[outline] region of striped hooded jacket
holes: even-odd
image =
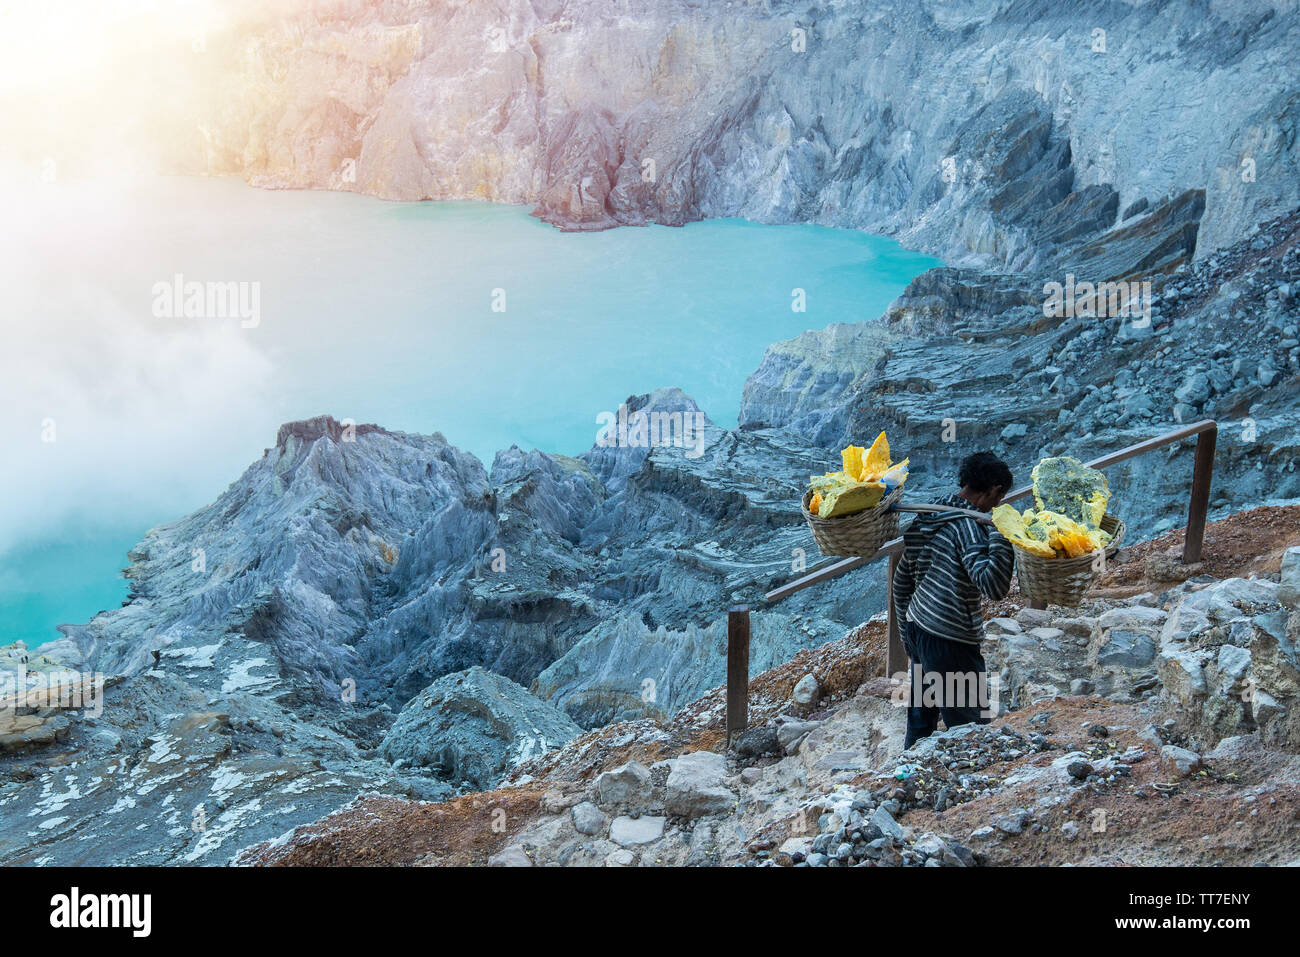
[[[1000,534],[970,517],[954,513],[922,513],[910,525],[904,535],[904,553],[894,574],[893,592],[896,614],[934,635],[979,646],[982,635],[981,596],[994,600],[1004,598],[1009,590],[1014,564],[1012,544]],[[970,502],[954,494],[937,503],[971,509]]]

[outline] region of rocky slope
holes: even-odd
[[[992,725],[952,728],[903,751],[899,687],[880,677],[884,626],[874,622],[757,677],[751,683],[751,729],[726,750],[721,739],[723,689],[712,691],[666,721],[611,724],[517,769],[501,789],[436,806],[370,798],[240,856],[245,864],[321,864],[363,857],[376,863],[607,866],[733,865],[782,866],[973,866],[987,864],[1295,864],[1299,832],[1300,768],[1295,710],[1300,698],[1294,644],[1300,633],[1300,545],[1277,552],[1275,542],[1295,539],[1295,507],[1257,522],[1246,512],[1210,527],[1208,551],[1226,563],[1226,549],[1245,539],[1258,577],[1220,579],[1203,573],[1171,585],[1150,577],[1175,537],[1129,554],[1111,573],[1137,594],[1089,598],[1080,609],[1021,609],[1016,595],[987,609],[986,654],[998,678]]]

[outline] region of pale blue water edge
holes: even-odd
[[[88,211],[84,196],[51,194],[35,217],[46,231],[33,246],[36,263],[18,281],[44,282],[34,310],[48,309],[47,326],[74,315],[76,323],[50,344],[23,392],[32,416],[58,419],[59,441],[43,448],[20,445],[12,468],[50,469],[39,489],[9,488],[9,496],[39,495],[39,517],[25,522],[0,548],[0,642],[52,640],[58,623],[83,621],[123,601],[125,553],[150,528],[211,501],[273,442],[279,423],[325,413],[402,431],[439,432],[489,465],[496,450],[513,445],[575,455],[593,445],[600,412],[614,411],[626,396],[679,385],[721,426],[735,425],[744,381],[769,344],[814,328],[877,317],[915,275],[940,263],[878,236],[813,226],[766,226],[735,219],[580,234],[561,233],[517,207],[467,202],[397,204],[341,193],[260,191],[233,180],[175,179],[152,180]],[[259,283],[260,318],[254,329],[229,320],[159,318],[152,314],[152,286],[179,273],[187,280]],[[117,370],[113,389],[74,401],[95,364]],[[106,345],[95,337],[110,313],[117,325]],[[806,294],[806,313],[791,310],[794,289]]]

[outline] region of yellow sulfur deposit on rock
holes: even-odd
[[[1043,558],[1083,556],[1110,544],[1111,536],[1099,527],[1109,501],[1109,489],[1105,477],[1098,471],[1083,465],[1075,458],[1061,457],[1044,459],[1033,469],[1034,495],[1038,508],[1019,512],[1012,505],[1000,505],[993,509],[991,517],[998,530],[1016,546]]]
[[[886,434],[883,430],[868,450],[858,446],[849,446],[841,451],[843,470],[809,478],[813,495],[809,508],[810,512],[823,518],[837,517],[855,513],[876,506],[887,492],[902,484],[907,478],[907,460],[896,464],[891,462],[889,445]]]
[[[1110,495],[1108,482],[1103,473],[1081,463],[1078,459],[1068,456],[1043,458],[1032,470],[1033,491],[1037,510],[1055,512],[1095,530],[1105,514]]]

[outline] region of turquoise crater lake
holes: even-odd
[[[23,427],[11,445],[0,556],[0,642],[51,640],[57,623],[82,622],[125,598],[125,551],[150,528],[210,502],[273,442],[280,423],[324,413],[403,431],[438,432],[490,465],[495,452],[512,444],[573,455],[592,446],[600,416],[633,394],[679,385],[721,426],[735,426],[744,379],[756,368],[767,345],[811,329],[877,317],[913,277],[939,262],[866,233],[811,226],[767,226],[734,219],[583,234],[564,234],[530,216],[526,208],[466,202],[398,204],[342,193],[260,191],[235,180],[164,178],[101,190],[87,185],[47,186],[15,198],[30,238],[4,265],[19,301],[8,319],[24,359],[10,362],[2,396]],[[179,281],[239,284],[257,320],[159,316],[157,289]],[[795,291],[802,290],[807,311],[794,311]]]

